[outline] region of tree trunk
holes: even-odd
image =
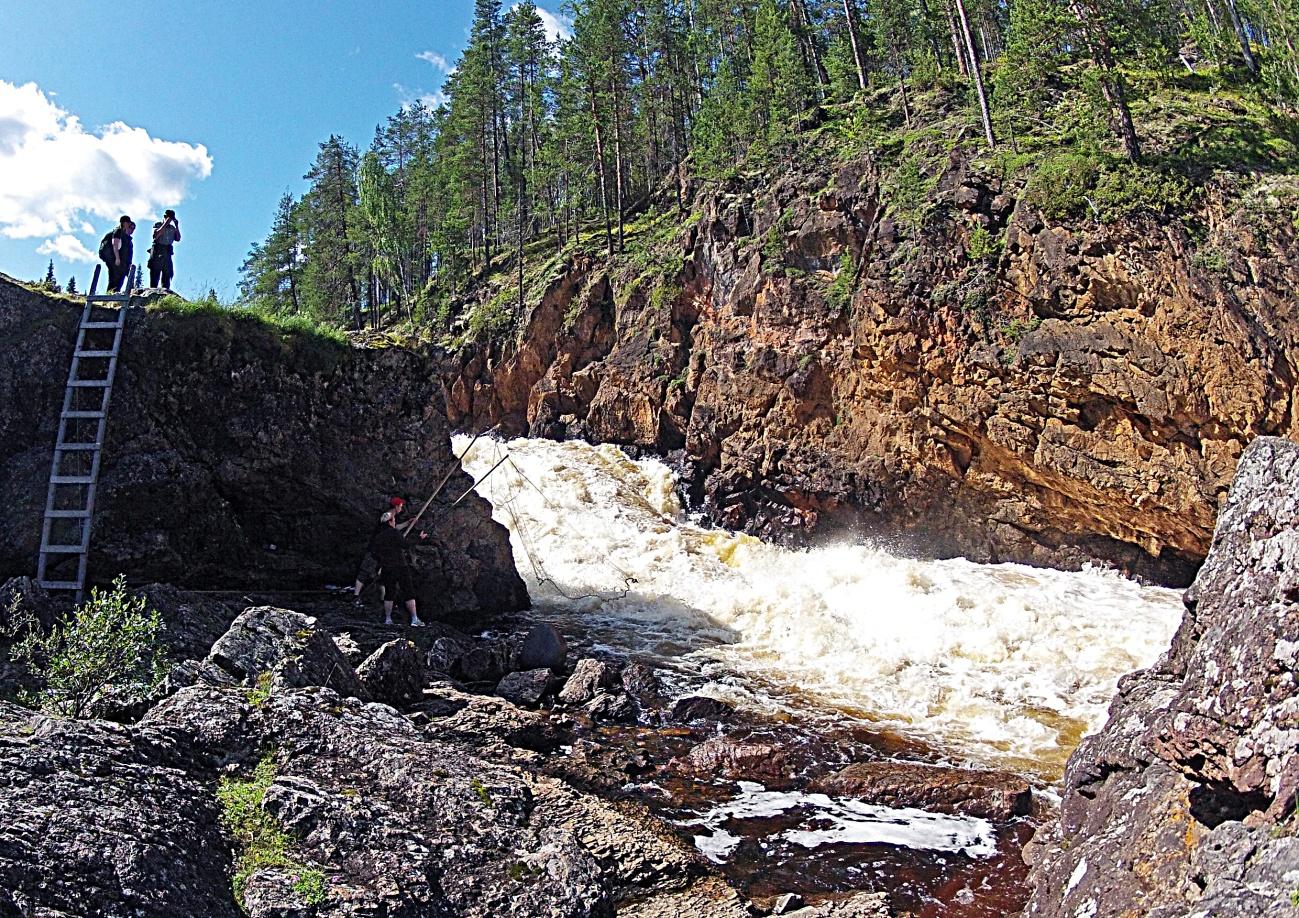
[[[990,117],[990,112],[981,74],[981,70],[972,37],[968,19],[965,9],[963,0],[955,0],[956,8],[960,21],[968,55],[969,69],[974,81],[986,139],[990,148],[995,148],[996,143]]]
[[[1245,29],[1236,4],[1235,0],[1224,0],[1233,29],[1241,47],[1242,55],[1247,68],[1253,77],[1259,74],[1259,67],[1251,49],[1248,35]]]
[[[951,5],[950,0],[944,0],[944,5],[949,28],[950,36],[959,73],[963,76],[968,76],[968,70],[964,52]]]
[[[588,95],[592,114],[596,154],[596,166],[600,192],[601,208],[604,220],[608,253],[611,258],[614,253],[612,232],[610,223],[608,197],[603,140],[594,85],[588,83]]]
[[[845,14],[860,90],[864,93],[867,87],[865,68],[858,40],[856,19],[852,6],[852,0],[841,0]]]
[[[624,208],[625,166],[622,146],[621,115],[621,101],[617,79],[610,79],[613,100],[614,140],[616,190],[616,199],[618,223],[618,238],[617,249],[620,254],[624,251]]]
[[[933,29],[929,27],[931,22],[931,15],[927,0],[920,0],[919,7],[922,16],[922,20],[925,24],[925,31],[927,35],[937,71],[941,73],[942,65],[939,41]]]
[[[1103,72],[1100,83],[1103,94],[1111,108],[1114,129],[1118,135],[1129,161],[1136,162],[1141,158],[1140,146],[1127,102],[1123,79],[1116,67],[1107,31],[1086,0],[1071,0],[1070,7],[1081,23],[1094,60]]]
[[[790,0],[794,23],[797,25],[796,35],[803,50],[805,62],[816,76],[818,87],[818,96],[824,98],[824,88],[829,84],[828,73],[823,64],[812,33],[812,23],[802,0]]]

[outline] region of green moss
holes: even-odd
[[[490,793],[487,788],[480,779],[475,778],[471,780],[471,788],[480,801],[486,806],[494,806]]]
[[[261,759],[250,777],[243,779],[222,777],[217,788],[217,797],[221,810],[221,822],[234,840],[236,855],[232,885],[236,899],[242,907],[244,891],[250,878],[259,871],[266,869],[283,869],[297,874],[293,887],[308,905],[321,905],[328,899],[328,885],[322,871],[308,867],[292,855],[292,840],[263,808],[263,801],[267,790],[276,777],[276,767],[273,754],[268,753]]]
[[[272,673],[264,672],[258,675],[255,685],[245,692],[247,700],[253,707],[260,707],[270,698],[273,692],[272,681]]]

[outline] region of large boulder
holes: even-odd
[[[288,333],[243,311],[185,313],[132,309],[127,318],[103,455],[89,568],[92,578],[124,573],[133,581],[162,581],[197,587],[285,589],[351,582],[386,494],[421,497],[448,473],[447,493],[461,493],[472,486],[452,453],[439,383],[427,357],[401,347],[358,348],[306,333]],[[30,571],[39,544],[50,457],[76,335],[80,304],[32,291],[0,275],[0,578]],[[421,613],[458,617],[527,607],[527,592],[513,565],[507,532],[493,520],[487,502],[472,493],[454,509],[428,521],[431,540],[415,551]]]
[[[327,686],[346,696],[368,697],[355,672],[327,633],[317,627],[317,619],[290,610],[263,606],[247,609],[237,617],[227,632],[213,645],[205,663],[250,686],[268,678],[272,686],[283,687]]]
[[[1103,731],[1085,740],[1069,760],[1059,818],[1040,829],[1032,847],[1031,897],[1025,915],[1055,918],[1085,914],[1099,918],[1135,914],[1159,916],[1296,914],[1288,897],[1295,887],[1294,811],[1299,783],[1299,708],[1295,703],[1299,662],[1299,444],[1261,437],[1244,452],[1207,559],[1185,599],[1187,610],[1170,649],[1152,669],[1124,678]]]
[[[528,632],[518,654],[518,668],[522,670],[545,668],[558,672],[565,668],[567,660],[567,642],[554,626],[543,623],[535,624]]]
[[[558,696],[559,700],[565,704],[576,705],[591,701],[598,693],[622,686],[617,668],[608,663],[590,658],[584,658],[579,660],[573,672],[565,682]]]
[[[554,687],[555,679],[551,670],[547,668],[539,668],[525,671],[510,673],[499,682],[496,688],[497,695],[521,707],[537,707]]]
[[[114,918],[191,915],[236,918],[241,914],[232,897],[228,872],[230,852],[219,828],[220,819],[210,777],[197,771],[187,746],[150,729],[56,719],[0,703],[0,889],[6,891],[23,916],[93,915]]]
[[[424,685],[423,669],[419,653],[413,644],[406,640],[394,640],[383,645],[361,663],[356,672],[361,684],[372,699],[401,708],[418,701],[422,696]]]

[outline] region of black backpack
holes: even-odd
[[[106,263],[112,264],[114,258],[114,254],[112,242],[117,230],[113,230],[106,234],[101,241],[98,252],[99,258]]]

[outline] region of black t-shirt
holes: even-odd
[[[121,266],[126,268],[133,262],[133,240],[131,235],[119,228],[113,234],[120,242],[119,254]]]
[[[370,550],[379,564],[385,567],[406,567],[404,552],[408,545],[406,538],[397,528],[384,524],[371,540]]]

